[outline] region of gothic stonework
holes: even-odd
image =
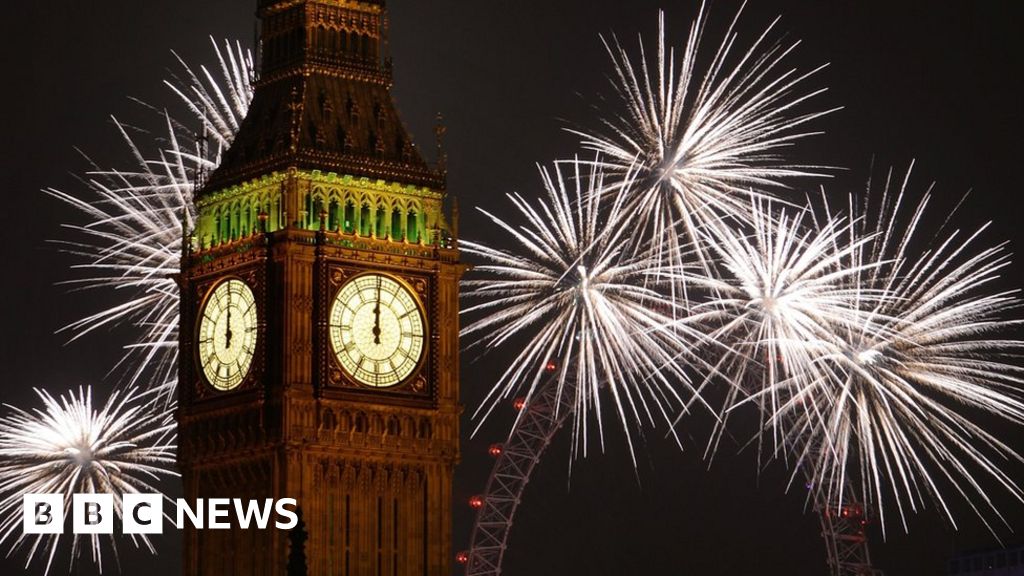
[[[391,66],[383,51],[386,26],[384,3],[377,0],[260,0],[262,70],[250,112],[222,163],[197,195],[198,220],[184,247],[181,284],[179,459],[187,498],[297,498],[308,535],[304,554],[308,575],[447,575],[450,571],[452,474],[459,457],[458,282],[463,269],[457,248],[455,218],[445,216],[444,170],[424,162],[400,120],[390,97]],[[281,530],[186,530],[185,574],[285,575],[289,558],[289,535]],[[237,301],[217,302],[231,313],[211,327],[213,337],[198,335],[214,288],[229,279],[239,280],[252,290],[258,321],[249,328],[233,322],[244,312]],[[244,350],[253,360],[241,382],[228,390],[216,390],[206,381],[200,360],[231,370],[233,358]],[[355,281],[354,299],[332,320],[331,311],[344,288]],[[341,360],[339,346],[358,348],[358,372]],[[215,354],[202,360],[196,356],[200,337],[209,350],[211,337]],[[393,381],[387,379],[400,361],[408,367]],[[408,307],[389,311],[401,297]],[[332,340],[331,329],[348,340]],[[404,319],[418,313],[419,324]]]

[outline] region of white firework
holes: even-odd
[[[160,492],[156,484],[161,478],[174,477],[175,429],[171,407],[156,401],[151,393],[140,393],[135,389],[113,393],[101,408],[94,408],[91,388],[80,389],[55,399],[45,390],[35,389],[44,407],[25,410],[8,405],[6,414],[0,417],[0,546],[7,545],[9,554],[25,551],[25,569],[38,557],[46,557],[45,574],[51,567],[61,539],[61,534],[22,534],[21,512],[23,495],[39,493],[61,494],[65,496],[64,515],[69,519],[72,493],[113,494],[117,516],[121,518],[123,494]],[[93,562],[102,568],[101,535],[75,535],[71,536],[71,558],[74,563],[80,556],[83,539],[87,538]],[[154,547],[146,534],[133,537],[137,547],[140,542],[153,553]],[[117,557],[116,541],[110,536],[110,546]]]
[[[1021,486],[1002,468],[1007,461],[1022,461],[1014,449],[985,429],[985,419],[997,418],[1024,425],[1021,354],[1024,344],[1011,333],[1019,322],[1010,315],[1021,304],[1015,292],[996,289],[1000,273],[1010,262],[1004,245],[979,247],[980,230],[970,235],[957,231],[937,235],[923,253],[913,247],[929,243],[920,233],[929,194],[904,218],[908,174],[897,188],[889,174],[877,208],[851,206],[851,213],[863,213],[845,226],[845,239],[829,233],[838,260],[833,261],[833,293],[839,296],[838,310],[814,318],[814,329],[792,342],[799,352],[784,352],[777,368],[766,370],[752,399],[765,408],[767,426],[784,429],[784,440],[775,444],[776,453],[795,454],[800,464],[793,473],[810,474],[814,497],[820,502],[841,503],[849,487],[856,487],[862,500],[876,506],[885,527],[886,502],[894,502],[905,530],[907,516],[932,500],[955,525],[946,493],[957,492],[983,520],[989,512],[1002,519],[985,486],[993,483],[1023,501]],[[779,316],[789,330],[801,330],[805,321],[800,317]],[[770,254],[750,254],[752,259],[769,260]],[[803,303],[821,311],[821,301]]]
[[[126,145],[131,164],[128,168],[103,169],[95,166],[81,178],[82,188],[71,193],[50,188],[44,191],[78,211],[85,222],[64,226],[73,233],[58,245],[79,260],[72,268],[81,275],[65,283],[77,290],[111,290],[116,296],[116,304],[80,318],[64,327],[75,340],[103,327],[126,324],[139,329],[138,340],[128,345],[125,359],[132,367],[132,382],[145,380],[161,388],[166,399],[174,393],[177,365],[178,292],[173,276],[178,272],[183,233],[192,228],[195,216],[193,193],[199,175],[217,168],[221,152],[231,142],[252,98],[252,57],[238,44],[225,43],[223,51],[213,42],[222,78],[218,79],[203,66],[198,72],[179,59],[185,78],[167,83],[193,116],[183,123],[162,112],[167,137],[161,139],[146,133],[141,143],[123,124],[113,120]],[[213,142],[210,149],[192,133],[198,130]],[[146,150],[157,149],[155,158],[146,157]]]
[[[642,39],[636,59],[613,37],[604,43],[613,63],[614,110],[599,109],[601,127],[593,131],[571,131],[581,137],[583,147],[601,154],[601,166],[610,176],[635,172],[636,184],[627,188],[610,179],[607,193],[628,195],[625,210],[635,216],[638,236],[655,249],[658,266],[679,268],[686,264],[687,254],[709,265],[702,228],[727,218],[743,223],[752,220],[751,198],[768,198],[767,191],[784,187],[789,179],[821,175],[822,167],[794,165],[781,153],[799,140],[817,133],[804,130],[804,124],[832,111],[799,111],[825,89],[804,89],[807,80],[824,66],[803,73],[788,65],[788,58],[798,44],[771,40],[778,18],[744,51],[738,44],[737,15],[713,54],[705,55],[702,50],[707,8],[702,4],[680,58],[667,44],[663,12],[659,17],[659,33],[654,60],[650,60]]]
[[[775,449],[785,433],[771,417],[785,400],[773,384],[780,382],[810,384],[817,376],[813,370],[815,356],[836,343],[835,327],[859,323],[864,313],[858,309],[857,302],[879,299],[877,291],[859,289],[852,281],[858,273],[878,263],[850,265],[851,256],[871,237],[845,242],[846,226],[840,216],[817,221],[808,209],[795,210],[787,206],[773,213],[779,207],[768,201],[752,200],[749,210],[752,219],[742,225],[727,221],[705,228],[706,242],[720,276],[694,276],[690,284],[703,287],[710,298],[692,308],[688,323],[703,325],[718,346],[708,353],[718,359],[710,376],[723,376],[728,387],[721,422],[708,447],[708,456],[715,451],[731,407],[746,401],[746,395],[765,389],[768,393],[757,396],[760,412],[773,432]]]
[[[678,344],[695,335],[685,324],[668,329],[679,308],[660,291],[658,278],[650,276],[651,261],[624,248],[630,231],[623,223],[623,206],[596,193],[604,184],[603,176],[594,166],[576,161],[556,164],[554,171],[541,169],[546,196],[534,204],[517,194],[508,195],[526,224],[519,227],[485,211],[490,220],[509,235],[519,249],[513,252],[466,241],[461,244],[463,250],[485,262],[473,268],[477,278],[463,282],[466,297],[476,302],[463,313],[479,317],[464,328],[461,335],[490,349],[525,338],[525,343],[491,390],[477,414],[487,416],[496,404],[525,388],[528,401],[545,379],[545,368],[554,365],[560,394],[572,394],[575,446],[586,452],[588,414],[595,418],[603,441],[602,395],[609,396],[632,449],[631,425],[640,422],[667,419],[674,409],[686,405],[678,388],[689,381],[678,360]]]

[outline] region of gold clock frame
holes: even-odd
[[[322,391],[325,395],[368,399],[386,397],[395,403],[425,406],[434,405],[436,392],[431,385],[431,371],[435,369],[435,349],[432,307],[434,303],[432,278],[386,268],[370,269],[348,265],[342,262],[330,262],[325,272],[325,287],[320,313],[320,329],[325,346],[320,354],[319,363],[322,368],[320,379]],[[393,280],[410,293],[421,317],[423,328],[423,347],[416,365],[406,378],[391,387],[375,387],[361,382],[349,373],[339,361],[330,338],[329,311],[342,289],[350,282],[367,275],[381,275]]]
[[[267,344],[267,322],[266,293],[262,283],[262,275],[258,268],[246,268],[205,275],[192,286],[198,304],[189,312],[190,353],[188,357],[190,380],[188,384],[191,397],[198,401],[235,395],[260,389],[262,379],[266,369],[265,353]],[[201,361],[199,344],[202,312],[204,311],[213,292],[222,284],[232,280],[239,280],[252,292],[254,301],[257,308],[255,349],[247,372],[238,385],[233,388],[226,390],[215,387],[207,377]],[[179,386],[187,384],[180,381]]]
[[[367,270],[347,277],[332,294],[328,301],[327,312],[328,321],[326,337],[331,358],[335,364],[339,365],[349,380],[364,388],[371,390],[389,390],[401,387],[418,375],[427,356],[430,341],[427,309],[424,303],[413,286],[403,278],[385,271]],[[331,311],[336,304],[341,293],[350,285],[367,276],[383,277],[392,281],[408,293],[412,300],[415,310],[419,315],[422,332],[420,336],[421,341],[419,354],[413,366],[406,375],[393,384],[381,386],[372,385],[362,381],[348,370],[338,358],[339,354],[332,336],[333,327],[329,323],[331,315]]]

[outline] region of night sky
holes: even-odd
[[[172,48],[191,63],[213,63],[208,36],[253,42],[255,0],[94,1],[6,2],[0,39],[4,78],[0,95],[0,184],[5,204],[0,213],[3,276],[0,321],[1,402],[34,406],[30,387],[39,385],[56,393],[85,383],[109,390],[119,375],[108,374],[130,332],[115,329],[69,345],[55,329],[111,301],[109,295],[71,294],[55,283],[70,278],[71,259],[48,245],[76,215],[39,191],[44,187],[81,191],[73,176],[88,168],[74,147],[89,153],[102,166],[126,165],[128,159],[108,116],[159,129],[159,119],[130,100],[131,96],[161,107],[173,99],[161,82],[175,64]],[[935,180],[939,211],[972,190],[955,223],[969,230],[994,219],[988,241],[1008,240],[1015,254],[1024,251],[1019,170],[1024,130],[1024,40],[1011,2],[826,2],[802,0],[785,2],[754,1],[746,9],[740,29],[747,40],[779,14],[786,37],[803,40],[791,62],[803,68],[831,65],[807,85],[829,87],[818,107],[845,107],[816,125],[827,133],[792,150],[800,161],[845,167],[826,186],[834,195],[862,189],[870,166],[904,168],[916,158],[913,189],[922,191]],[[395,1],[389,2],[396,99],[404,120],[427,155],[432,156],[434,115],[443,112],[448,127],[449,191],[461,199],[463,238],[488,241],[500,238],[471,207],[507,211],[506,192],[538,193],[535,164],[574,155],[577,143],[562,127],[598,125],[590,105],[610,90],[606,77],[611,69],[597,34],[615,32],[632,46],[638,32],[654,38],[658,9],[664,7],[673,44],[682,45],[697,3],[661,0]],[[511,537],[506,574],[553,574],[825,574],[824,553],[816,517],[803,511],[802,489],[785,494],[785,469],[774,465],[759,477],[754,454],[729,444],[710,467],[700,459],[707,428],[696,418],[681,429],[687,449],[681,453],[656,430],[647,436],[635,474],[614,427],[605,452],[576,463],[569,481],[567,433],[553,445],[529,486]],[[980,522],[964,513],[958,533],[932,508],[912,517],[908,537],[894,521],[885,544],[877,534],[873,554],[888,576],[940,574],[953,551],[997,545]],[[478,438],[465,442],[456,484],[455,551],[467,544],[472,517],[465,500],[482,489],[492,462],[484,450],[507,430],[509,413],[484,427]],[[161,540],[158,561],[122,546],[124,574],[178,575],[180,545],[173,530]],[[498,354],[472,364],[472,353],[463,362],[464,431],[471,430],[470,415],[506,358]],[[708,41],[719,38],[738,3],[714,2]],[[1009,502],[1002,508],[1012,526],[1024,531],[1024,504]],[[997,431],[1018,449],[1024,448],[1021,430],[1001,425]],[[1024,286],[1024,266],[1014,263],[1006,285]],[[0,573],[17,573],[19,564],[3,559]],[[997,533],[1010,544],[1024,539],[1003,528]]]

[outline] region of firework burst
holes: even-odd
[[[679,316],[676,305],[658,291],[659,279],[650,277],[651,260],[625,249],[629,229],[624,224],[623,204],[602,199],[603,177],[595,166],[575,161],[557,164],[553,170],[541,169],[546,196],[535,205],[517,194],[508,196],[527,223],[519,228],[485,211],[490,220],[511,237],[521,250],[514,253],[464,241],[462,250],[486,262],[474,268],[479,278],[464,282],[466,297],[479,302],[467,308],[464,314],[481,316],[464,328],[462,334],[489,349],[521,336],[528,339],[488,395],[477,414],[488,415],[495,405],[525,387],[528,401],[544,379],[545,370],[557,366],[557,386],[573,396],[575,446],[586,449],[588,414],[594,415],[602,438],[601,402],[602,390],[610,396],[628,439],[631,423],[667,418],[672,409],[683,404],[678,387],[689,382],[675,355],[678,344],[697,334],[681,323],[669,331],[672,318]]]
[[[1004,319],[1020,304],[1015,292],[993,289],[1010,259],[1004,245],[978,248],[980,231],[966,235],[959,231],[938,234],[921,254],[913,248],[928,241],[919,237],[929,193],[904,217],[909,171],[901,183],[894,183],[890,172],[877,205],[850,206],[850,214],[862,214],[842,227],[825,226],[832,257],[820,258],[832,298],[811,292],[802,301],[816,313],[774,316],[779,325],[771,331],[751,334],[751,340],[778,354],[768,356],[750,401],[759,402],[767,427],[782,431],[783,438],[772,446],[776,454],[795,455],[800,463],[793,472],[810,475],[818,502],[842,502],[847,487],[858,486],[860,498],[878,508],[884,528],[887,501],[894,503],[905,530],[907,516],[932,500],[955,525],[946,495],[950,490],[961,495],[981,518],[986,510],[1001,518],[984,485],[990,481],[1024,501],[1024,493],[1000,464],[1022,458],[977,422],[983,413],[1024,425],[1020,355],[1024,343],[1009,335],[1018,321]],[[740,251],[723,242],[722,247],[748,267],[763,266],[775,258],[771,250]],[[771,307],[750,297],[734,310],[754,309],[759,317],[768,317]],[[785,276],[798,277],[800,266],[785,266]],[[786,338],[787,331],[800,337]]]
[[[114,290],[118,303],[72,322],[64,328],[75,340],[105,326],[128,324],[142,332],[137,341],[127,346],[125,360],[132,364],[132,383],[144,378],[162,389],[165,398],[172,396],[176,379],[178,294],[173,277],[178,271],[183,231],[191,229],[194,220],[193,191],[199,176],[216,168],[222,150],[231,142],[252,97],[252,57],[238,45],[225,44],[223,50],[213,42],[222,78],[220,82],[205,66],[195,70],[179,59],[183,76],[167,83],[193,116],[190,122],[180,123],[163,111],[165,139],[143,134],[149,140],[140,143],[121,122],[114,120],[133,165],[124,169],[102,169],[95,165],[81,178],[82,190],[71,193],[50,188],[43,191],[78,211],[86,223],[65,225],[74,238],[58,242],[62,249],[76,257],[79,263],[72,267],[82,275],[65,283],[75,289]],[[197,127],[214,145],[208,150],[203,139],[194,136]],[[159,148],[155,158],[147,158],[145,150]]]
[[[688,253],[707,265],[709,258],[701,229],[729,217],[741,223],[752,220],[751,198],[766,198],[766,193],[753,191],[778,189],[790,178],[820,175],[821,167],[792,165],[780,153],[801,139],[817,133],[802,130],[804,124],[832,111],[800,113],[797,109],[825,90],[804,90],[807,79],[822,68],[803,73],[788,67],[787,58],[798,44],[771,40],[777,19],[744,51],[738,46],[736,28],[738,13],[709,61],[703,56],[701,47],[705,31],[706,9],[702,4],[678,63],[675,51],[667,45],[663,13],[659,18],[659,32],[654,59],[650,62],[641,39],[638,58],[633,58],[616,37],[603,41],[613,64],[614,104],[623,111],[599,111],[602,126],[594,132],[571,131],[582,138],[582,146],[601,154],[601,168],[611,176],[635,172],[636,184],[621,188],[621,182],[610,180],[607,192],[629,195],[626,210],[636,216],[638,229],[657,253],[656,265],[681,269]]]
[[[834,327],[859,323],[862,314],[853,303],[878,299],[877,291],[859,289],[851,280],[861,271],[878,265],[874,263],[849,266],[852,256],[869,238],[860,238],[851,243],[845,242],[846,229],[842,217],[815,220],[808,209],[796,210],[786,206],[774,214],[772,202],[752,199],[749,211],[752,219],[742,225],[724,221],[703,231],[710,236],[706,241],[721,276],[691,276],[691,284],[708,288],[703,293],[714,296],[693,307],[687,322],[704,326],[709,332],[709,341],[727,345],[716,349],[717,364],[709,374],[725,376],[728,387],[724,414],[751,393],[765,388],[769,393],[758,397],[761,415],[778,412],[781,400],[772,384],[780,381],[810,383],[816,375],[802,367],[815,365],[812,358],[825,347],[837,343]],[[708,455],[713,454],[724,430],[724,418],[708,446]],[[776,446],[784,431],[772,425]]]
[[[62,535],[28,535],[21,533],[21,511],[23,495],[35,493],[56,493],[65,495],[65,517],[70,517],[70,506],[73,493],[101,493],[114,495],[116,514],[120,517],[122,495],[130,493],[155,493],[160,491],[153,484],[161,478],[174,476],[175,426],[170,409],[155,401],[151,393],[140,393],[133,389],[112,394],[102,408],[94,409],[90,387],[55,398],[44,390],[35,389],[44,407],[28,411],[7,405],[8,413],[0,418],[0,544],[8,545],[10,554],[27,549],[26,569],[39,554],[46,557],[45,573],[49,572]],[[92,561],[102,567],[101,535],[89,535]],[[73,561],[80,556],[82,535],[72,535],[71,554]],[[140,542],[150,550],[154,550],[148,536],[138,534],[135,544]],[[111,538],[110,543],[116,557],[116,542]]]

